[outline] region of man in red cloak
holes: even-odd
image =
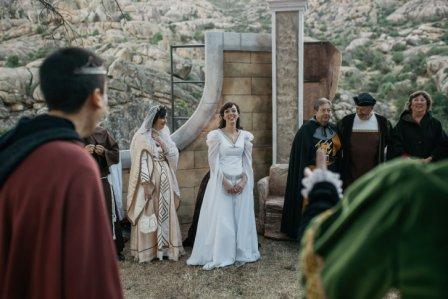
[[[49,113],[32,118],[24,118],[11,130],[0,137],[0,298],[123,298],[117,266],[114,246],[110,232],[98,167],[90,155],[85,151],[80,139],[91,134],[97,122],[107,109],[106,74],[102,60],[92,52],[78,48],[67,48],[56,51],[44,60],[39,71],[41,89],[49,109]]]

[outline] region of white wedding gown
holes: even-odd
[[[225,267],[236,262],[253,262],[261,258],[259,253],[254,211],[253,192],[254,182],[252,166],[252,145],[253,135],[246,131],[240,130],[240,134],[234,144],[221,130],[213,130],[207,135],[208,155],[210,170],[210,178],[204,196],[200,214],[196,236],[191,257],[187,261],[187,265],[203,265],[206,271],[218,267]],[[247,176],[247,184],[240,195],[231,195],[225,192],[222,183],[224,175],[234,184],[240,179],[244,172]]]

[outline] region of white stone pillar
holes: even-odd
[[[304,14],[307,8],[307,0],[267,0],[272,12],[272,75],[273,143],[273,163],[288,163],[291,146],[294,136],[298,129],[303,124],[303,95],[304,69],[303,65],[304,47]]]

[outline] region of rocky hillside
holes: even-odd
[[[29,0],[0,0],[2,4],[0,12],[0,132],[12,126],[22,115],[32,115],[46,111],[38,88],[37,69],[43,58],[56,48],[65,45],[73,45],[91,48],[106,59],[111,79],[109,84],[110,114],[103,124],[114,133],[122,147],[128,147],[130,136],[144,118],[145,112],[149,106],[157,102],[170,106],[170,44],[202,43],[204,30],[216,28],[228,28],[232,26],[231,19],[225,16],[210,2],[197,0],[167,1],[91,0],[43,1]],[[178,49],[174,56],[174,72],[177,80],[203,80],[203,49]],[[202,94],[202,86],[187,84],[175,85],[174,92],[177,107],[176,112],[181,116],[187,116],[193,112]]]
[[[45,111],[42,98],[37,87],[37,68],[43,57],[56,48],[68,44],[92,48],[106,59],[112,77],[109,87],[111,112],[104,124],[111,129],[123,147],[128,147],[129,136],[143,118],[147,107],[156,102],[170,104],[169,44],[202,43],[205,30],[218,30],[248,32],[270,32],[270,13],[265,0],[52,0],[0,0],[0,132],[10,128],[21,115],[31,115]],[[309,8],[306,15],[306,35],[319,39],[332,41],[343,52],[343,64],[336,105],[338,118],[352,110],[352,95],[361,91],[373,92],[382,103],[378,106],[382,112],[391,117],[396,117],[410,92],[419,89],[428,90],[435,98],[434,112],[442,121],[448,118],[448,2],[444,0],[309,0]],[[203,49],[178,49],[174,55],[176,79],[189,80],[203,80]],[[177,114],[186,116],[192,113],[201,95],[201,85],[176,85],[175,92]]]
[[[307,17],[306,34],[319,39],[332,41],[343,52],[343,65],[341,73],[339,100],[344,107],[354,93],[365,91],[375,93],[376,97],[389,107],[389,116],[396,118],[401,110],[410,92],[420,89],[428,90],[434,98],[434,112],[444,123],[448,129],[448,1],[444,0],[379,0],[375,1],[367,0],[311,0]]]

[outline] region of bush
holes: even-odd
[[[428,92],[431,96],[433,100],[432,112],[435,117],[442,122],[442,125],[445,131],[448,131],[448,97],[442,92],[438,91],[433,80],[424,86],[419,86],[418,89],[420,90],[422,89]]]
[[[159,32],[155,34],[150,38],[149,42],[154,45],[158,44],[162,39],[163,41],[163,37],[162,33]]]
[[[400,36],[399,35],[399,32],[395,29],[389,32],[389,36],[396,37]]]
[[[420,52],[411,57],[403,69],[404,72],[411,72],[418,76],[422,76],[426,74],[426,56],[424,53]]]
[[[354,53],[354,58],[358,59],[368,66],[370,67],[372,66],[375,68],[379,69],[379,68],[381,64],[385,59],[385,55],[380,51],[366,46],[362,46],[357,48]]]
[[[199,41],[203,41],[204,37],[204,35],[203,31],[199,30],[197,30],[195,31],[193,36],[195,40]]]
[[[328,31],[327,30],[327,27],[325,23],[321,24],[319,29],[324,32]]]
[[[98,29],[96,29],[92,32],[92,36],[96,36],[100,34],[99,33]]]
[[[36,34],[41,34],[45,33],[45,28],[43,26],[39,25],[38,25],[36,29]]]
[[[392,48],[392,51],[402,51],[406,50],[407,46],[404,44],[399,43],[395,44]]]
[[[394,84],[390,82],[387,82],[379,86],[378,91],[378,96],[381,98],[387,98],[388,94],[392,91],[394,90]]]
[[[392,56],[392,60],[397,64],[401,64],[403,62],[404,58],[404,56],[402,52],[393,52]]]
[[[360,76],[354,75],[352,75],[348,77],[346,81],[349,90],[358,90],[362,85],[362,81]]]
[[[121,14],[119,18],[120,21],[124,19],[124,20],[131,21],[132,19],[131,15],[127,12],[125,12]]]
[[[392,84],[392,86],[398,81],[396,76],[392,73],[390,73],[383,76],[376,76],[369,82],[368,87],[369,91],[374,92],[379,92],[383,91],[383,93],[390,91],[390,87]],[[387,85],[387,88],[383,86]]]
[[[428,57],[431,56],[435,55],[448,56],[448,48],[447,46],[443,47],[434,46],[428,51],[427,55]]]
[[[48,47],[41,47],[43,48],[39,48],[36,52],[32,53],[28,53],[28,58],[31,62],[32,61],[42,58],[46,57],[47,55],[51,53],[53,49]]]
[[[16,55],[10,55],[12,56],[8,56],[5,65],[7,67],[14,68],[20,66],[20,60],[18,56]]]
[[[446,30],[444,34],[441,36],[441,40],[446,43],[448,43],[448,30]]]

